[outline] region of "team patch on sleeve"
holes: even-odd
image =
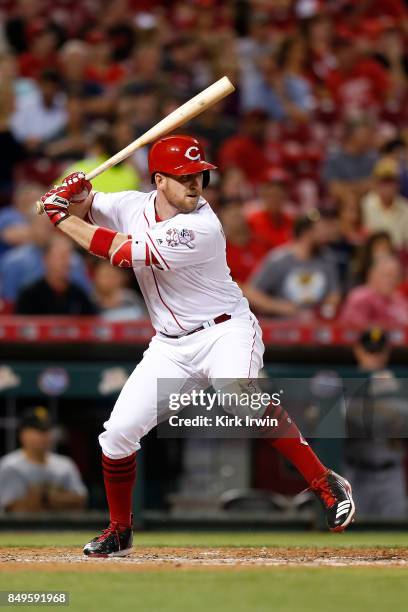
[[[166,240],[169,246],[174,247],[181,245],[185,245],[192,250],[195,246],[193,243],[195,236],[193,230],[187,229],[177,229],[173,228],[166,231]]]

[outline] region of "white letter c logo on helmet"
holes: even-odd
[[[184,156],[193,161],[200,160],[200,152],[198,147],[196,146],[192,146],[187,149]]]

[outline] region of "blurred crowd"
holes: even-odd
[[[227,241],[227,259],[232,272],[258,315],[282,318],[339,320],[356,324],[408,325],[408,129],[408,4],[401,0],[175,0],[0,0],[0,312],[28,314],[99,314],[113,320],[143,318],[147,314],[132,275],[81,253],[34,212],[33,204],[44,191],[74,169],[88,170],[118,151],[182,103],[225,74],[236,84],[236,92],[195,119],[186,129],[202,141],[208,158],[219,166],[205,194],[223,224]],[[94,189],[103,191],[150,190],[145,148],[95,180]]]

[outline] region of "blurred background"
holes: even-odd
[[[219,166],[204,194],[225,227],[229,268],[262,322],[266,352],[264,375],[274,381],[301,380],[285,407],[291,412],[291,401],[317,429],[311,443],[331,466],[350,478],[356,493],[360,524],[392,525],[406,521],[406,439],[408,358],[408,3],[403,0],[114,0],[0,0],[0,519],[4,525],[60,521],[59,525],[102,521],[105,505],[97,436],[122,386],[153,334],[134,275],[83,253],[34,212],[34,201],[73,169],[91,170],[222,75],[228,75],[237,91],[181,129],[201,139],[208,159]],[[262,440],[162,440],[152,431],[139,454],[135,517],[140,525],[282,525],[319,526],[320,516],[302,478]],[[150,190],[146,148],[93,181],[99,191]],[[351,402],[336,403],[330,414],[341,436],[319,436],[320,417],[343,380],[362,380]]]

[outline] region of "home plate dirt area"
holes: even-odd
[[[188,546],[184,547],[136,546],[134,552],[127,558],[94,559],[85,557],[80,548],[68,547],[19,547],[0,548],[0,571],[39,570],[78,570],[82,572],[103,570],[122,571],[135,571],[139,569],[190,568],[214,568],[218,567],[231,568],[277,566],[339,567],[358,566],[408,566],[408,549],[397,547],[354,547],[350,548],[336,547],[228,547]]]

